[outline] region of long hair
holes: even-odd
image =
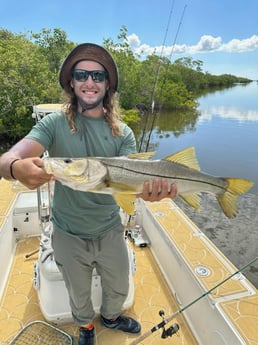
[[[120,126],[121,116],[119,102],[117,93],[114,93],[111,89],[107,90],[103,100],[103,107],[105,120],[107,121],[110,126],[113,136],[122,136],[122,131],[121,133]],[[78,106],[77,99],[72,89],[64,90],[62,95],[63,101],[64,107],[63,105],[63,110],[67,118],[72,133],[77,133],[77,127],[75,122],[75,118],[78,110]]]

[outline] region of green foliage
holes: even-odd
[[[159,57],[155,55],[151,55],[146,58],[141,64],[139,68],[139,83],[138,104],[144,104],[150,107],[153,101],[156,102],[159,97],[157,87],[158,81],[160,80],[159,75],[163,62],[160,61]]]
[[[37,93],[35,86],[38,78],[40,78],[42,70],[35,63],[38,59],[37,50],[32,43],[28,41],[25,37],[21,35],[17,36],[13,35],[9,35],[7,39],[5,35],[1,32],[0,37],[0,53],[2,57],[0,67],[0,77],[1,81],[0,88],[0,97],[1,115],[2,129],[11,134],[18,135],[21,133],[23,125],[22,120],[26,114],[26,105],[31,104],[36,99]]]
[[[190,69],[194,70],[198,72],[202,72],[202,70],[203,62],[200,60],[194,60],[190,57],[183,57],[175,60],[174,64],[177,65],[184,66]]]
[[[30,129],[33,122],[31,116],[33,105],[39,103],[55,103],[59,101],[60,97],[60,89],[57,76],[61,63],[68,52],[71,48],[71,43],[67,42],[65,33],[56,28],[53,33],[49,30],[43,30],[42,33],[34,34],[31,41],[24,35],[15,35],[5,30],[0,30],[0,52],[1,56],[0,67],[0,105],[1,109],[0,118],[0,132],[5,136],[13,138],[17,138],[23,135]]]
[[[121,114],[122,120],[130,126],[134,124],[139,122],[140,121],[139,112],[137,110],[133,109],[125,110],[127,109],[121,109]]]
[[[185,85],[188,91],[191,91],[195,96],[195,97],[205,90],[207,89],[214,88],[228,87],[233,85],[236,83],[247,83],[252,81],[250,79],[244,78],[239,77],[228,74],[219,75],[212,75],[206,72],[205,74],[202,69],[203,62],[199,60],[194,60],[190,57],[184,57],[176,60],[172,66],[173,70],[177,72],[181,76],[181,80]]]
[[[67,34],[60,29],[56,28],[52,30],[46,29],[42,29],[41,33],[32,34],[32,39],[39,47],[41,53],[45,55],[48,61],[49,68],[51,72],[58,73],[61,65],[68,52],[75,46],[72,42],[67,41]]]
[[[111,53],[115,60],[118,68],[119,74],[119,97],[122,108],[128,109],[133,108],[137,102],[138,94],[138,78],[139,74],[138,71],[140,63],[135,57],[129,46],[127,39],[127,30],[123,25],[118,36],[118,43],[114,43],[114,42],[111,38],[103,40],[103,46]]]
[[[162,94],[161,103],[166,105],[162,107],[173,109],[181,109],[192,108],[196,106],[196,102],[193,99],[191,95],[187,90],[185,85],[182,82],[178,83],[170,82],[166,88],[165,87]]]

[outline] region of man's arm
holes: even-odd
[[[52,176],[48,174],[42,169],[43,165],[42,159],[39,158],[43,153],[45,149],[41,144],[33,140],[29,139],[23,139],[16,144],[7,152],[3,154],[0,158],[0,176],[8,180],[16,179],[32,190],[39,186],[51,180]]]

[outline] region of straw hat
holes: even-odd
[[[102,47],[98,45],[91,43],[83,43],[74,48],[69,54],[64,61],[60,70],[59,79],[60,84],[62,88],[69,91],[70,89],[70,82],[72,78],[72,70],[75,64],[83,60],[89,60],[97,62],[101,64],[105,68],[108,73],[109,86],[114,92],[117,91],[118,85],[118,73],[116,65],[112,57],[108,51]]]

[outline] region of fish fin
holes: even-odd
[[[163,160],[166,160],[181,164],[190,168],[200,171],[200,167],[195,154],[195,149],[194,147],[190,147],[163,158]]]
[[[235,178],[225,178],[228,184],[227,189],[223,194],[219,195],[217,195],[217,199],[224,213],[228,218],[235,218],[238,212],[237,207],[237,200],[238,196],[242,194],[247,192],[253,185],[254,184],[252,181],[243,179]]]
[[[128,155],[128,158],[132,159],[147,160],[151,159],[155,154],[155,152],[141,152],[137,153]]]
[[[195,209],[195,210],[199,211],[200,209],[200,198],[198,194],[196,193],[190,193],[188,194],[179,194],[178,196],[189,205]]]
[[[133,215],[135,211],[135,207],[134,203],[136,198],[136,195],[134,194],[118,193],[114,193],[113,196],[116,202],[127,214],[132,215]]]

